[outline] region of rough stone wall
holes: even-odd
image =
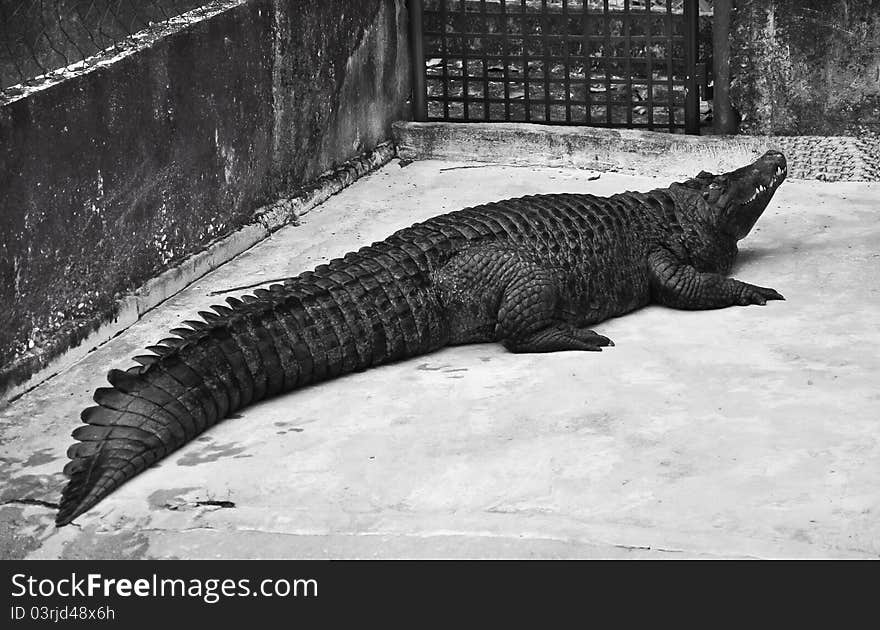
[[[732,18],[731,65],[731,102],[741,117],[740,130],[745,133],[791,135],[835,135],[880,131],[880,0],[735,0]]]
[[[409,117],[408,105],[410,78],[405,0],[298,0],[275,0],[275,58],[279,60],[273,71],[273,100],[275,105],[270,190],[283,191],[314,178],[333,165],[390,137],[390,122]]]
[[[116,299],[247,222],[257,208],[308,182],[324,171],[389,138],[391,122],[407,116],[409,85],[405,0],[253,0],[236,4],[209,19],[197,21],[123,58],[0,104],[0,392],[43,367],[52,358],[77,343],[113,313]]]

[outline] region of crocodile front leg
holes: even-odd
[[[701,310],[722,308],[737,305],[748,305],[752,304],[765,305],[768,300],[784,300],[784,297],[773,289],[749,284],[714,273],[700,272],[692,266],[681,262],[669,251],[661,248],[649,256],[649,269],[652,297],[658,303],[682,310]]]

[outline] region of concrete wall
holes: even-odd
[[[0,392],[15,384],[82,339],[113,313],[116,299],[247,222],[257,208],[287,194],[337,164],[390,138],[390,122],[408,116],[409,72],[405,0],[228,0],[213,3],[214,16],[178,26],[112,61],[0,102]]]
[[[744,133],[794,135],[811,134],[824,135],[856,133],[860,131],[880,132],[880,0],[735,0],[732,21],[731,57],[731,102],[742,118],[740,128]]]

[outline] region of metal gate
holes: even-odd
[[[414,103],[417,121],[507,121],[669,130],[673,132],[699,133],[700,118],[697,76],[698,0],[411,0],[411,14],[415,70]]]

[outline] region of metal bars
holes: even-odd
[[[651,129],[699,133],[699,99],[696,76],[697,32],[699,15],[696,0],[410,0],[422,3],[423,28],[413,39],[420,38],[424,53],[423,88],[417,79],[415,89],[425,89],[426,120],[471,121],[516,121]]]

